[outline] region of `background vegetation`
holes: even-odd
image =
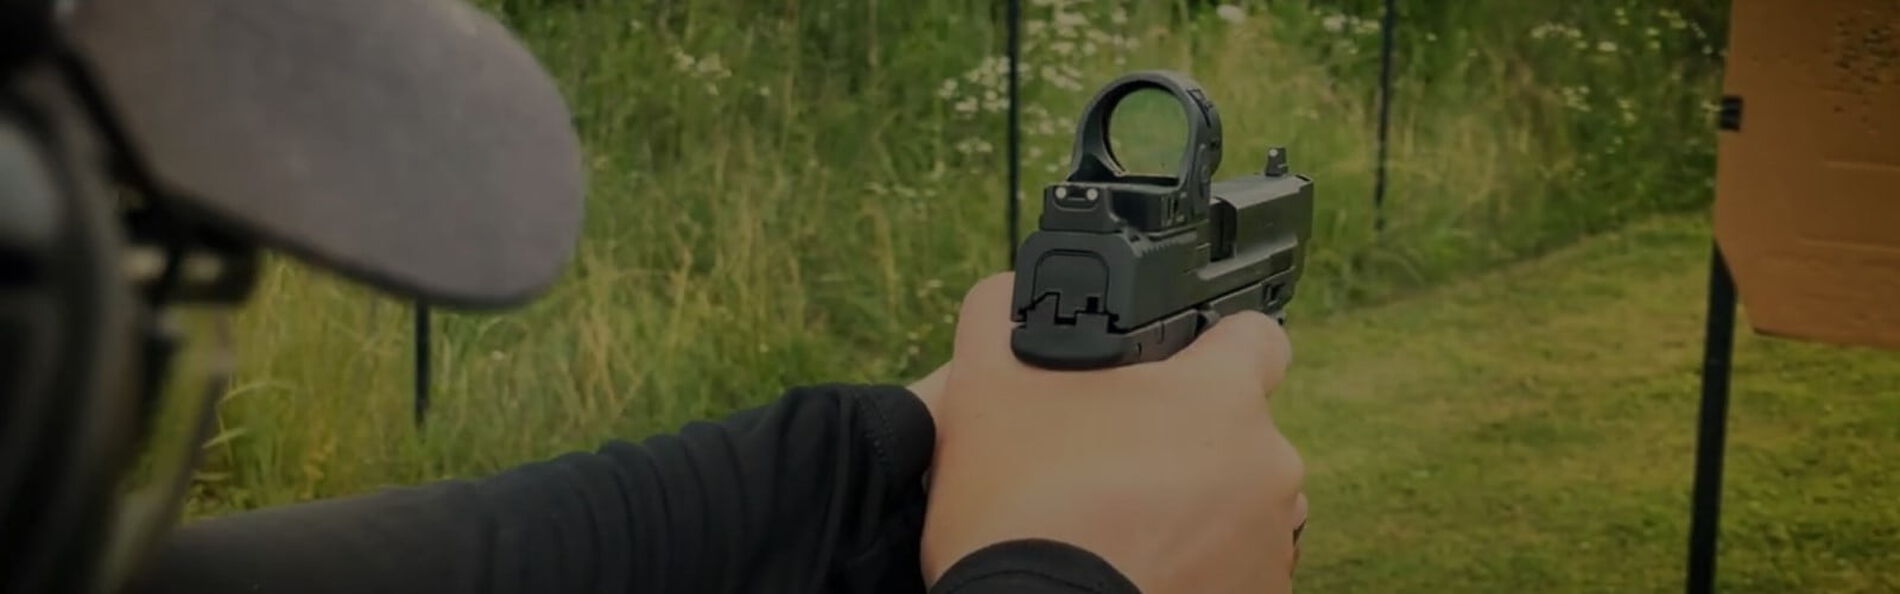
[[[1393,93],[1392,182],[1379,235],[1370,199],[1379,39],[1375,2],[1030,0],[1025,45],[1025,196],[1065,170],[1074,116],[1096,87],[1128,69],[1171,68],[1193,73],[1221,108],[1228,142],[1223,176],[1256,169],[1269,145],[1289,146],[1297,169],[1318,179],[1317,247],[1296,305],[1303,369],[1282,400],[1291,430],[1309,447],[1321,523],[1305,571],[1309,591],[1432,589],[1625,591],[1672,588],[1686,503],[1697,274],[1707,233],[1690,218],[1532,266],[1463,279],[1667,212],[1699,212],[1709,201],[1725,5],[1715,0],[1567,2],[1402,2]],[[821,381],[905,382],[945,359],[955,303],[971,281],[1005,266],[1001,3],[984,0],[488,0],[482,4],[520,33],[560,80],[588,148],[591,189],[586,235],[568,275],[542,300],[520,312],[438,315],[436,405],[426,428],[410,423],[409,307],[282,260],[272,262],[257,303],[240,317],[241,376],[219,411],[223,431],[193,492],[195,516],[479,472],[619,438],[635,437],[771,399],[783,386]],[[1897,523],[1884,513],[1731,543],[1725,573],[1762,592],[1819,584],[1871,591],[1889,590]],[[1764,370],[1807,402],[1852,407],[1824,396],[1896,378],[1893,359],[1855,355],[1875,376],[1821,373],[1836,351],[1744,342],[1745,361],[1800,360]],[[1809,468],[1790,462],[1783,476],[1736,470],[1738,498],[1755,492],[1776,512]],[[1860,450],[1895,443],[1889,429],[1828,434]],[[1647,312],[1591,323],[1576,313],[1613,305]],[[1589,382],[1596,355],[1639,366]],[[1752,537],[1777,517],[1739,512]]]

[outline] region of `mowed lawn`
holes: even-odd
[[[1298,589],[1303,592],[1676,592],[1682,588],[1710,234],[1702,218],[1666,218],[1642,223],[1521,265],[1321,320],[1294,321],[1295,361],[1292,376],[1275,403],[1278,419],[1308,459],[1312,510]],[[1900,353],[1802,343],[1756,336],[1743,327],[1738,335],[1718,585],[1723,592],[1896,592],[1900,585]]]

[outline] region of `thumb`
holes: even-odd
[[[953,361],[974,363],[1005,357],[1013,359],[1010,349],[1010,336],[1015,324],[1012,319],[1013,273],[1004,272],[990,276],[976,283],[965,296],[960,308],[952,356]]]
[[[1291,357],[1291,346],[1287,335],[1277,321],[1259,312],[1250,310],[1222,317],[1176,356],[1203,373],[1226,374],[1242,373],[1269,392],[1283,380]]]

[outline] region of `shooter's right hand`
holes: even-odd
[[[994,544],[1033,538],[1060,541],[1100,556],[1147,594],[1288,592],[1295,555],[1295,529],[1305,521],[1301,459],[1274,425],[1266,397],[1283,378],[1291,352],[1285,333],[1269,317],[1251,312],[1222,319],[1187,348],[1165,361],[1085,372],[1048,371],[1020,363],[1009,348],[1011,276],[999,274],[976,285],[963,304],[953,359],[935,410],[938,440],[921,555],[926,578],[934,583],[967,555]]]

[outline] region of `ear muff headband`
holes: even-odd
[[[111,519],[116,482],[127,459],[137,393],[126,388],[136,375],[132,353],[137,302],[120,269],[121,242],[101,159],[82,112],[39,108],[47,105],[74,105],[51,72],[31,72],[0,101],[0,123],[10,169],[22,176],[7,184],[6,208],[36,215],[38,220],[0,229],[16,274],[5,283],[0,325],[22,330],[0,346],[0,386],[4,386],[4,458],[0,458],[0,550],[9,551],[0,561],[6,592],[84,590]]]

